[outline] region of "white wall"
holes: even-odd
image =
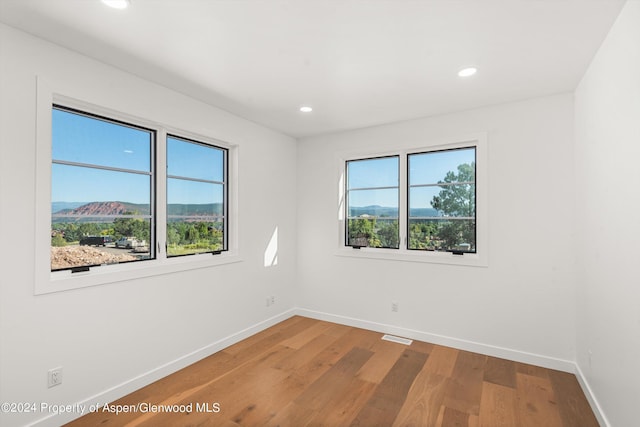
[[[640,1],[630,1],[625,6],[608,36],[587,71],[576,92],[575,100],[577,203],[579,268],[577,272],[578,297],[577,322],[577,362],[611,426],[637,426],[637,409],[640,393],[640,284],[637,265],[638,245],[640,236]]]
[[[573,98],[570,93],[544,98],[301,140],[298,149],[298,306],[320,317],[347,317],[346,321],[426,338],[430,340],[564,369],[571,369],[575,348],[575,303],[573,243]],[[335,256],[338,238],[336,153],[352,150],[382,151],[414,144],[418,147],[433,140],[454,138],[478,132],[488,132],[489,190],[489,266],[485,268],[364,259]],[[399,313],[391,312],[391,300],[399,302]]]
[[[0,272],[0,402],[23,402],[75,403],[98,395],[102,401],[215,349],[215,343],[248,328],[269,324],[268,320],[293,308],[293,289],[296,263],[295,168],[282,166],[295,164],[296,142],[292,139],[126,73],[0,24]],[[239,145],[240,165],[239,171],[240,255],[243,261],[239,263],[44,295],[34,296],[34,223],[36,74],[43,77],[70,96],[96,100],[102,106]],[[278,266],[264,268],[264,253],[276,225],[278,229]],[[37,420],[47,414],[37,413],[19,415],[1,414],[0,424],[4,426],[21,425]],[[64,367],[63,385],[49,389],[46,385],[46,371],[57,366]],[[277,305],[266,308],[266,295],[277,295]],[[123,385],[110,394],[101,392]],[[149,372],[169,364],[154,374]]]

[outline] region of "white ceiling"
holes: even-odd
[[[461,110],[573,90],[622,7],[624,0],[131,0],[131,6],[123,11],[110,9],[97,0],[0,0],[0,21],[177,90],[284,133],[299,137],[362,127]],[[466,80],[457,77],[458,69],[471,65],[478,66],[478,74]],[[297,110],[302,104],[312,105],[315,111],[305,114]]]

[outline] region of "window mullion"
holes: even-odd
[[[158,260],[163,260],[167,258],[166,250],[167,220],[167,157],[166,159],[167,151],[167,132],[165,128],[160,128],[157,133],[156,157],[156,180],[155,191],[156,213],[156,252]]]
[[[407,221],[408,213],[407,209],[408,205],[408,179],[407,156],[406,152],[400,153],[399,178],[399,198],[398,215],[399,237],[399,251],[404,252],[408,248],[407,235],[408,226]]]

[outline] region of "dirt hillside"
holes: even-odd
[[[87,246],[67,246],[63,247],[51,247],[51,269],[58,269],[67,268],[82,265],[94,265],[116,263],[126,261],[133,261],[138,258],[128,254],[113,254],[104,252],[96,248]]]

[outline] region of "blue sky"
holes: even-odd
[[[432,184],[442,181],[449,171],[457,171],[458,165],[475,162],[475,148],[441,151],[422,154],[409,155],[409,181],[411,185]],[[399,156],[394,156],[348,162],[348,189],[379,187],[397,187],[399,183]],[[397,207],[399,194],[397,189],[377,189],[375,190],[358,190],[349,192],[349,202],[350,206],[360,207],[374,205],[389,207]],[[430,208],[433,196],[439,193],[440,187],[421,187],[411,189],[410,195],[412,208]]]
[[[222,164],[224,151],[194,143],[190,143],[174,137],[169,137],[167,141],[168,171],[166,172],[170,175],[181,176],[219,182],[223,181],[223,172],[221,168],[215,168],[211,165],[218,165]]]
[[[153,133],[144,129],[121,125],[61,110],[54,109],[52,119],[52,159],[89,164],[148,173],[151,167]],[[74,166],[54,163],[52,167],[52,201],[79,202],[104,201],[118,201],[148,204],[151,200],[149,175]],[[213,181],[223,181],[222,165],[224,151],[169,137],[167,142],[168,158],[168,174]],[[171,179],[168,184],[168,203],[213,203],[222,201],[222,185]]]
[[[170,136],[167,140],[167,151],[168,161],[167,174],[171,176],[179,176],[219,182],[224,181],[223,171],[222,167],[213,167],[213,165],[223,165],[224,151],[217,149],[213,149],[199,144],[191,143]],[[223,199],[223,184],[218,184],[169,178],[167,192],[167,202],[183,204],[196,203],[221,203]]]
[[[409,156],[409,185],[432,184],[443,180],[449,170],[457,173],[457,166],[463,164],[470,164],[475,162],[475,148],[468,149],[448,150],[421,154],[414,154]]]

